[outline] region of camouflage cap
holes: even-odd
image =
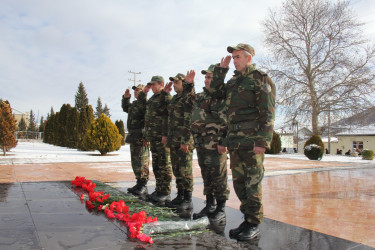
[[[163,82],[164,84],[164,78],[161,76],[153,76],[151,80],[148,84],[148,85],[153,83],[156,82]]]
[[[213,64],[211,64],[207,70],[202,70],[201,73],[205,75],[205,74],[209,73],[213,73],[215,68],[215,65]]]
[[[187,77],[183,74],[179,73],[174,77],[169,77],[170,82],[171,81],[179,80],[183,80]]]
[[[132,88],[133,90],[138,89],[143,90],[144,87],[146,87],[142,84],[138,84],[140,85],[134,86]]]
[[[228,46],[227,49],[228,52],[231,53],[235,50],[242,50],[246,51],[252,55],[253,56],[255,55],[255,51],[253,47],[247,44],[246,44],[241,43],[236,46]]]

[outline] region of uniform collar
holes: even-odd
[[[247,66],[245,73],[243,76],[247,76],[248,75],[254,71],[256,70],[256,65],[254,64],[250,64],[252,65]],[[241,72],[240,72],[236,70],[234,72],[236,76],[240,76],[242,75]]]

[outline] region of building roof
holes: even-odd
[[[375,126],[373,125],[369,126],[359,127],[353,127],[341,132],[336,134],[336,136],[344,136],[361,135],[366,135],[375,136]]]

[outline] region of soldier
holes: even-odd
[[[171,98],[170,94],[163,91],[164,85],[164,79],[160,76],[153,76],[151,80],[139,95],[139,100],[145,100],[148,92],[151,88],[153,92],[153,96],[146,102],[145,125],[144,130],[145,138],[144,144],[150,143],[150,147],[152,156],[152,165],[156,181],[155,191],[151,195],[147,196],[149,200],[161,206],[165,205],[165,202],[170,200],[172,174],[169,148],[166,147],[167,129],[168,116],[167,105]]]
[[[215,65],[210,65],[209,69],[200,71],[205,77],[203,92],[196,95],[194,102],[192,114],[192,132],[194,137],[194,141],[197,152],[198,160],[204,184],[204,188],[203,192],[206,197],[206,206],[198,213],[193,213],[193,219],[198,219],[204,216],[209,216],[211,223],[224,223],[226,218],[225,211],[225,205],[229,195],[229,189],[227,183],[227,156],[226,152],[218,152],[218,145],[223,145],[223,139],[226,133],[226,119],[224,98],[216,98],[208,91],[212,78]],[[217,207],[215,204],[215,198],[217,202]]]
[[[194,70],[187,73],[187,77],[180,73],[175,76],[169,78],[171,82],[163,89],[169,93],[172,88],[172,83],[176,93],[173,97],[168,106],[168,131],[167,146],[170,148],[173,173],[176,179],[176,185],[178,192],[176,197],[171,202],[167,204],[169,207],[176,208],[180,210],[187,210],[193,208],[192,198],[193,184],[192,164],[193,144],[193,140],[191,131],[192,94],[194,91],[193,84],[191,84],[195,74]],[[189,85],[185,81],[190,82]]]
[[[274,84],[270,77],[265,73],[257,69],[252,63],[252,59],[255,54],[254,48],[246,44],[239,44],[236,46],[231,46],[227,47],[227,51],[232,54],[236,70],[234,76],[224,85],[224,80],[231,58],[229,55],[221,60],[220,67],[216,67],[214,71],[213,79],[210,86],[209,91],[218,96],[226,96],[226,101],[228,125],[228,129],[226,139],[223,146],[218,146],[219,152],[225,152],[224,144],[226,145],[230,153],[230,166],[232,170],[233,183],[235,191],[241,203],[240,209],[246,218],[236,229],[231,229],[229,233],[230,237],[239,240],[250,240],[256,238],[260,234],[259,225],[263,220],[263,213],[261,184],[264,174],[264,170],[263,163],[265,150],[270,147],[273,133],[273,128],[275,116],[275,103],[276,89]]]
[[[138,100],[139,93],[144,89],[144,85],[140,84],[137,87],[133,86],[132,88],[134,91],[135,100],[131,103],[130,102],[131,95],[128,88],[122,98],[122,105],[123,111],[128,113],[127,126],[128,130],[128,134],[125,141],[130,144],[130,148],[132,168],[137,181],[136,185],[130,188],[128,188],[128,192],[136,195],[140,195],[147,194],[147,184],[149,177],[149,145],[143,145],[144,136],[142,131],[144,127],[144,120],[146,103],[146,99]]]

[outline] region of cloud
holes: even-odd
[[[0,28],[2,35],[0,42],[0,83],[1,89],[7,89],[0,98],[9,99],[13,107],[24,112],[32,110],[46,116],[52,105],[57,112],[63,103],[74,104],[74,96],[81,81],[85,84],[90,103],[95,108],[97,99],[100,95],[103,104],[108,104],[112,115],[112,120],[120,119],[127,120],[121,108],[121,94],[133,83],[127,79],[134,77],[128,71],[143,72],[136,77],[145,84],[154,75],[162,75],[165,79],[179,72],[183,73],[192,68],[197,72],[195,89],[199,92],[203,86],[203,77],[200,73],[200,69],[206,69],[210,64],[218,62],[227,54],[225,47],[246,41],[254,46],[259,56],[263,54],[262,43],[261,21],[265,18],[268,8],[280,5],[280,0],[265,0],[258,4],[245,0],[226,1],[218,0],[200,1],[196,0],[184,1],[171,0],[159,1],[121,1],[117,0],[107,1],[92,0],[80,1],[69,0],[65,1],[49,1],[3,0],[0,4]],[[367,0],[359,4],[371,2]]]

